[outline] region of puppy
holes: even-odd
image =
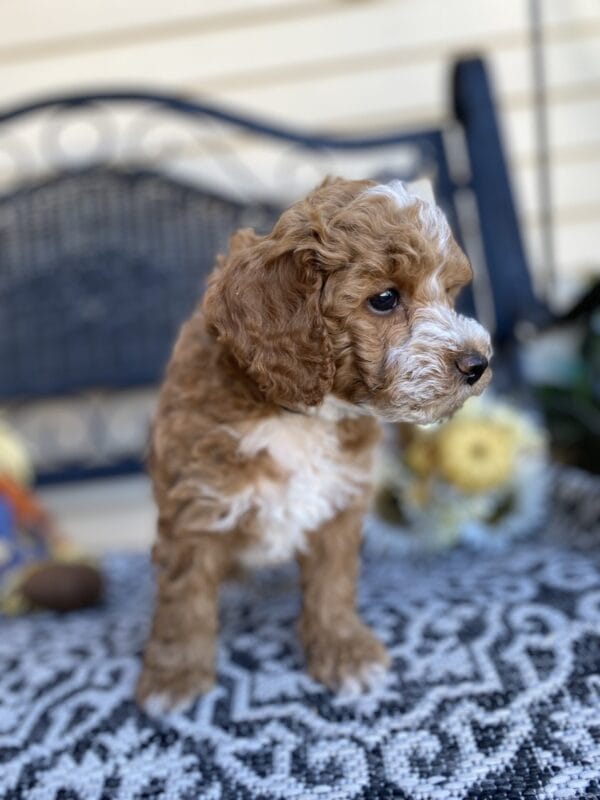
[[[369,501],[372,452],[379,435],[379,420],[429,423],[451,415],[469,396],[480,393],[490,381],[491,338],[479,324],[453,311],[455,295],[471,278],[471,266],[454,240],[440,208],[414,197],[401,181],[381,186],[373,182],[329,179],[282,215],[269,235],[259,236],[249,229],[237,232],[209,280],[203,303],[183,326],[167,370],[152,431],[149,466],[159,512],[158,536],[153,553],[158,575],[156,607],[137,689],[137,700],[155,710],[180,705],[214,685],[218,585],[235,567],[274,564],[295,558],[298,562],[302,594],[299,633],[310,675],[332,689],[366,686],[387,667],[387,652],[357,614],[355,595],[362,517]]]

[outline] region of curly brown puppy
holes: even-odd
[[[269,235],[259,237],[251,230],[238,231],[210,279],[203,303],[182,328],[167,371],[152,432],[150,470],[159,511],[158,538],[153,553],[159,576],[156,608],[137,689],[137,700],[156,710],[179,704],[210,688],[214,682],[218,587],[235,565],[256,566],[297,558],[303,596],[299,630],[310,675],[332,688],[369,685],[389,663],[385,649],[357,614],[355,596],[362,516],[370,498],[370,466],[381,420],[427,423],[450,415],[471,395],[480,393],[489,381],[490,338],[483,327],[453,311],[454,296],[471,279],[471,269],[438,207],[413,196],[404,184],[329,179],[282,215]]]

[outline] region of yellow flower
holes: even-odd
[[[440,473],[447,481],[463,491],[471,493],[483,492],[501,486],[510,476],[514,463],[514,442],[510,431],[503,426],[489,422],[457,419],[442,428],[438,435],[438,466]]]

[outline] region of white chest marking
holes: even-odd
[[[283,473],[281,480],[260,479],[251,489],[248,499],[250,506],[256,509],[261,541],[244,554],[243,561],[249,565],[274,563],[290,559],[296,551],[303,549],[306,533],[317,528],[345,507],[363,490],[369,479],[368,472],[354,464],[340,450],[334,421],[323,417],[287,413],[260,422],[240,440],[240,453],[250,456],[266,450]]]

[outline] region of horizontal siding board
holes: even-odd
[[[565,277],[578,278],[586,281],[600,274],[600,260],[598,242],[598,228],[600,220],[583,223],[561,224],[556,231],[556,251],[557,263],[561,272]]]
[[[562,217],[569,217],[580,212],[585,216],[600,205],[600,158],[583,163],[554,163],[551,170],[552,198],[558,220]],[[520,209],[528,219],[534,219],[539,207],[537,182],[537,167],[529,165],[513,170],[513,180],[518,193]]]
[[[600,15],[600,10],[597,0],[543,0],[543,6],[542,10],[544,23],[549,24],[563,22],[575,19],[583,21],[596,20]]]
[[[235,28],[239,23],[240,16],[253,12],[259,18],[264,11],[269,11],[274,15],[291,7],[298,6],[298,0],[204,0],[200,3],[195,0],[144,0],[143,4],[118,0],[87,0],[83,3],[72,0],[18,0],[18,13],[5,2],[0,7],[0,21],[2,25],[2,38],[0,53],[9,48],[43,45],[53,48],[56,42],[64,42],[70,38],[84,40],[90,36],[111,36],[122,32],[146,30],[151,27],[163,26],[167,32],[174,23],[229,18],[229,27]]]
[[[598,224],[593,222],[575,224],[563,224],[557,227],[554,237],[557,267],[557,273],[560,279],[566,283],[570,283],[574,287],[579,287],[599,276],[600,266],[598,255]],[[544,268],[541,258],[539,232],[535,227],[527,230],[528,247],[533,271],[538,275],[543,276]]]
[[[339,68],[318,76],[311,70],[300,70],[281,82],[273,75],[271,84],[253,85],[251,74],[236,88],[228,89],[217,80],[217,91],[211,81],[196,81],[185,86],[197,91],[203,90],[235,107],[288,121],[294,120],[301,124],[317,124],[356,110],[360,113],[390,109],[408,121],[444,114],[450,102],[448,90],[449,64],[443,58],[420,63],[368,69],[366,60],[359,71],[349,69],[344,59]],[[494,81],[502,95],[505,108],[521,108],[531,104],[531,74],[530,53],[525,47],[492,53],[490,59]],[[580,44],[569,42],[548,47],[550,99],[565,103],[582,87],[578,67],[570,68],[580,56]],[[587,74],[587,92],[582,99],[600,94],[600,57]],[[600,30],[599,35],[588,43],[591,52],[600,52]]]
[[[2,47],[52,42],[67,37],[84,37],[90,34],[109,34],[163,24],[166,28],[174,22],[228,15],[231,19],[229,25],[234,30],[236,26],[236,16],[245,20],[248,13],[255,13],[258,19],[263,11],[270,10],[275,17],[279,12],[298,5],[298,0],[204,0],[200,3],[194,0],[145,0],[143,5],[115,0],[88,0],[80,4],[72,0],[18,0],[18,11],[14,1],[2,3],[0,10],[0,22],[2,26]],[[499,3],[494,0],[484,0],[476,4],[468,3],[468,15],[456,11],[457,3],[442,3],[438,0],[410,0],[381,0],[377,3],[370,2],[352,4],[371,14],[394,15],[396,7],[403,6],[402,12],[408,25],[414,24],[416,29],[414,39],[419,41],[419,21],[448,16],[444,21],[446,28],[464,26],[467,16],[501,14],[507,18],[517,10],[519,19],[524,20],[523,3]],[[600,17],[597,0],[574,1],[556,0],[544,0],[544,13],[547,24],[561,24],[575,19],[584,22],[596,20]],[[337,0],[328,3],[336,7],[341,14],[349,5]],[[327,0],[321,0],[321,5],[328,5]]]
[[[232,65],[245,65],[250,69],[275,69],[286,64],[331,56],[333,41],[336,55],[345,57],[370,53],[377,49],[411,47],[420,42],[434,47],[451,44],[459,48],[473,42],[512,32],[519,37],[523,22],[521,0],[507,0],[463,17],[460,27],[455,25],[451,4],[436,4],[427,0],[419,5],[409,2],[387,3],[364,6],[345,5],[335,12],[237,30],[210,32],[205,35],[174,37],[163,41],[138,44],[121,43],[116,47],[38,59],[16,63],[5,63],[0,71],[0,90],[5,102],[25,93],[51,91],[72,85],[76,76],[77,83],[148,83],[171,86],[198,75],[204,80],[232,71]],[[438,25],[431,27],[432,5],[437,8]]]
[[[600,97],[588,101],[564,104],[550,104],[548,111],[549,137],[551,150],[594,145],[600,142]],[[520,154],[533,154],[537,148],[530,109],[507,110],[503,117],[503,123],[512,153]]]
[[[584,83],[600,81],[600,20],[597,26],[589,27],[583,35],[557,41],[548,41],[544,48],[544,58],[548,90],[571,88]],[[531,89],[532,61],[530,47],[525,43],[518,47],[506,49],[491,47],[488,55],[499,90],[505,95],[516,96]]]
[[[195,90],[207,89],[222,92],[274,87],[280,84],[291,85],[303,81],[371,71],[391,72],[423,65],[424,69],[440,68],[450,62],[462,52],[482,51],[482,43],[479,36],[459,42],[424,44],[416,47],[403,45],[389,48],[374,47],[366,52],[342,56],[336,51],[322,59],[308,58],[279,65],[276,71],[269,67],[257,68],[250,64],[232,64],[229,71],[215,76],[199,75],[189,80],[186,85]],[[551,86],[563,86],[598,76],[598,48],[600,40],[600,18],[592,23],[562,24],[549,28],[546,35],[545,54],[547,80]],[[501,89],[514,92],[529,86],[531,70],[531,56],[528,31],[524,29],[495,35],[485,46],[486,58],[496,69]]]

